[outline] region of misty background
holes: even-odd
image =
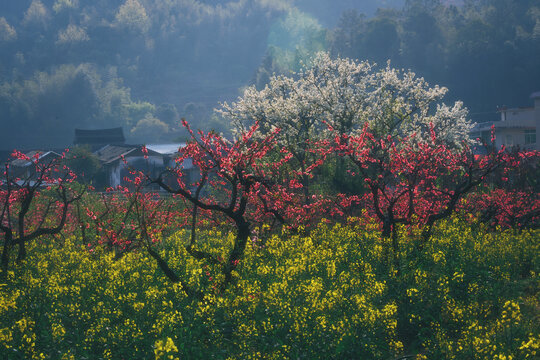
[[[498,106],[531,106],[530,93],[540,90],[540,0],[230,0],[3,0],[0,5],[0,150],[58,147],[64,147],[72,143],[75,128],[92,129],[122,126],[129,143],[141,143],[181,141],[186,135],[179,126],[179,118],[184,117],[196,128],[227,132],[229,126],[213,113],[219,102],[235,100],[246,85],[264,86],[271,75],[295,71],[317,51],[329,51],[332,55],[376,62],[383,67],[389,59],[392,67],[411,69],[431,83],[446,86],[451,90],[445,101],[463,100],[475,121],[496,120]]]

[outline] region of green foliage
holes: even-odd
[[[100,162],[96,155],[92,153],[88,147],[82,146],[75,146],[70,149],[65,159],[66,164],[77,176],[77,180],[84,183],[96,185],[99,181],[99,174],[102,167]]]
[[[139,120],[136,125],[131,131],[132,136],[140,142],[157,142],[162,141],[165,137],[169,130],[169,126],[168,125],[152,115],[151,113],[146,113],[143,119]]]
[[[155,106],[147,102],[132,102],[129,89],[125,88],[113,69],[105,73],[101,72],[95,67],[89,64],[82,64],[78,66],[63,65],[50,72],[37,72],[30,78],[22,82],[5,82],[0,84],[0,111],[5,122],[0,137],[4,148],[31,147],[68,146],[72,141],[75,128],[93,128],[117,126],[124,126],[129,130],[149,113],[154,114]]]
[[[290,12],[274,25],[270,30],[268,38],[269,53],[278,64],[279,72],[283,73],[300,70],[303,64],[307,62],[315,53],[326,50],[326,30],[312,17],[297,10]]]
[[[153,115],[155,111],[155,106],[148,102],[134,102],[125,105],[125,109],[127,112],[126,117],[127,115],[127,121],[131,126],[135,126],[139,121],[145,118],[148,114]]]
[[[155,113],[156,117],[166,124],[170,126],[175,127],[179,126],[180,118],[177,110],[175,105],[168,103],[164,103],[159,105],[156,109]]]
[[[162,242],[160,253],[188,283],[206,291],[206,300],[198,302],[188,299],[179,285],[171,285],[144,251],[130,253],[119,259],[99,248],[89,248],[73,235],[60,242],[36,243],[24,265],[16,267],[0,285],[0,356],[11,359],[60,358],[140,359],[157,358],[281,359],[288,358],[333,359],[353,358],[384,359],[408,355],[415,359],[534,359],[538,354],[540,329],[535,319],[538,307],[539,235],[537,230],[516,233],[512,230],[490,233],[482,226],[453,218],[439,226],[431,242],[420,250],[414,232],[402,243],[399,274],[391,261],[390,246],[377,235],[378,226],[361,219],[351,219],[350,225],[321,225],[309,235],[280,234],[265,240],[253,236],[245,257],[237,268],[236,283],[223,294],[216,294],[212,284],[220,270],[189,256],[184,248],[189,236],[182,231]],[[216,256],[223,255],[235,236],[222,227],[201,232],[200,247]]]

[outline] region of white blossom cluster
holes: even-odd
[[[424,79],[416,76],[413,72],[394,69],[388,65],[380,69],[368,62],[357,62],[347,59],[333,59],[325,52],[316,55],[309,67],[292,76],[273,76],[267,86],[259,91],[254,86],[248,87],[237,101],[231,104],[223,103],[217,111],[232,123],[234,130],[238,133],[243,132],[257,120],[260,125],[259,133],[255,137],[260,136],[276,127],[281,129],[280,141],[282,146],[292,147],[301,146],[307,140],[319,140],[328,134],[328,127],[343,134],[354,134],[359,132],[367,121],[370,130],[375,136],[384,137],[390,135],[400,138],[407,138],[411,141],[426,140],[431,139],[430,130],[432,125],[439,139],[443,140],[447,145],[459,147],[463,142],[469,141],[469,131],[472,126],[467,117],[468,112],[460,101],[451,106],[440,103],[448,89],[437,86],[431,87]]]

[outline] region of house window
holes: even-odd
[[[506,135],[506,140],[505,145],[508,146],[513,146],[513,140],[512,135]]]
[[[533,130],[525,130],[525,144],[535,144],[536,142],[536,129],[531,129]]]

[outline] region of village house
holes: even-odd
[[[98,159],[102,165],[102,169],[106,172],[107,187],[116,187],[120,185],[126,185],[125,178],[130,176],[130,169],[142,171],[146,173],[155,173],[157,168],[163,168],[163,159],[159,154],[149,150],[147,154],[143,152],[142,145],[127,145],[106,145],[94,152]]]
[[[518,108],[503,108],[499,109],[501,120],[488,122],[476,123],[470,134],[474,139],[479,138],[488,143],[491,139],[492,126],[494,127],[495,133],[495,146],[499,148],[504,145],[508,149],[516,147],[523,150],[540,150],[540,143],[537,136],[540,125],[540,92],[535,92],[530,96],[534,101],[534,107]]]
[[[130,184],[124,180],[132,176],[129,172],[133,170],[142,171],[152,177],[156,177],[167,169],[175,166],[175,157],[181,147],[185,146],[185,144],[150,144],[146,146],[146,151],[143,150],[143,145],[139,144],[133,145],[125,144],[125,139],[121,128],[108,129],[86,130],[76,129],[74,144],[85,146],[89,146],[93,153],[99,161],[102,167],[104,173],[105,182],[104,187],[109,187],[126,186]],[[185,173],[186,181],[190,181],[196,178],[195,169],[190,161],[183,162],[183,170]],[[159,186],[155,185],[147,189],[155,190],[159,190]]]
[[[58,152],[52,151],[33,150],[23,153],[30,160],[22,159],[14,159],[9,161],[11,176],[13,178],[19,178],[21,183],[28,181],[33,182],[37,177],[36,170],[36,163],[43,165],[41,166],[47,165],[59,159],[62,155]],[[55,173],[50,174],[55,176]]]
[[[152,151],[161,155],[163,159],[163,169],[168,168],[175,168],[176,164],[176,160],[178,153],[179,149],[185,147],[186,143],[172,143],[168,144],[150,144],[146,145],[147,151]],[[182,164],[182,168],[184,175],[184,180],[187,184],[191,184],[198,180],[200,176],[198,169],[193,166],[191,159],[185,159]],[[174,188],[176,185],[176,181],[172,181],[172,179],[166,177],[164,178],[165,182],[172,186]]]

